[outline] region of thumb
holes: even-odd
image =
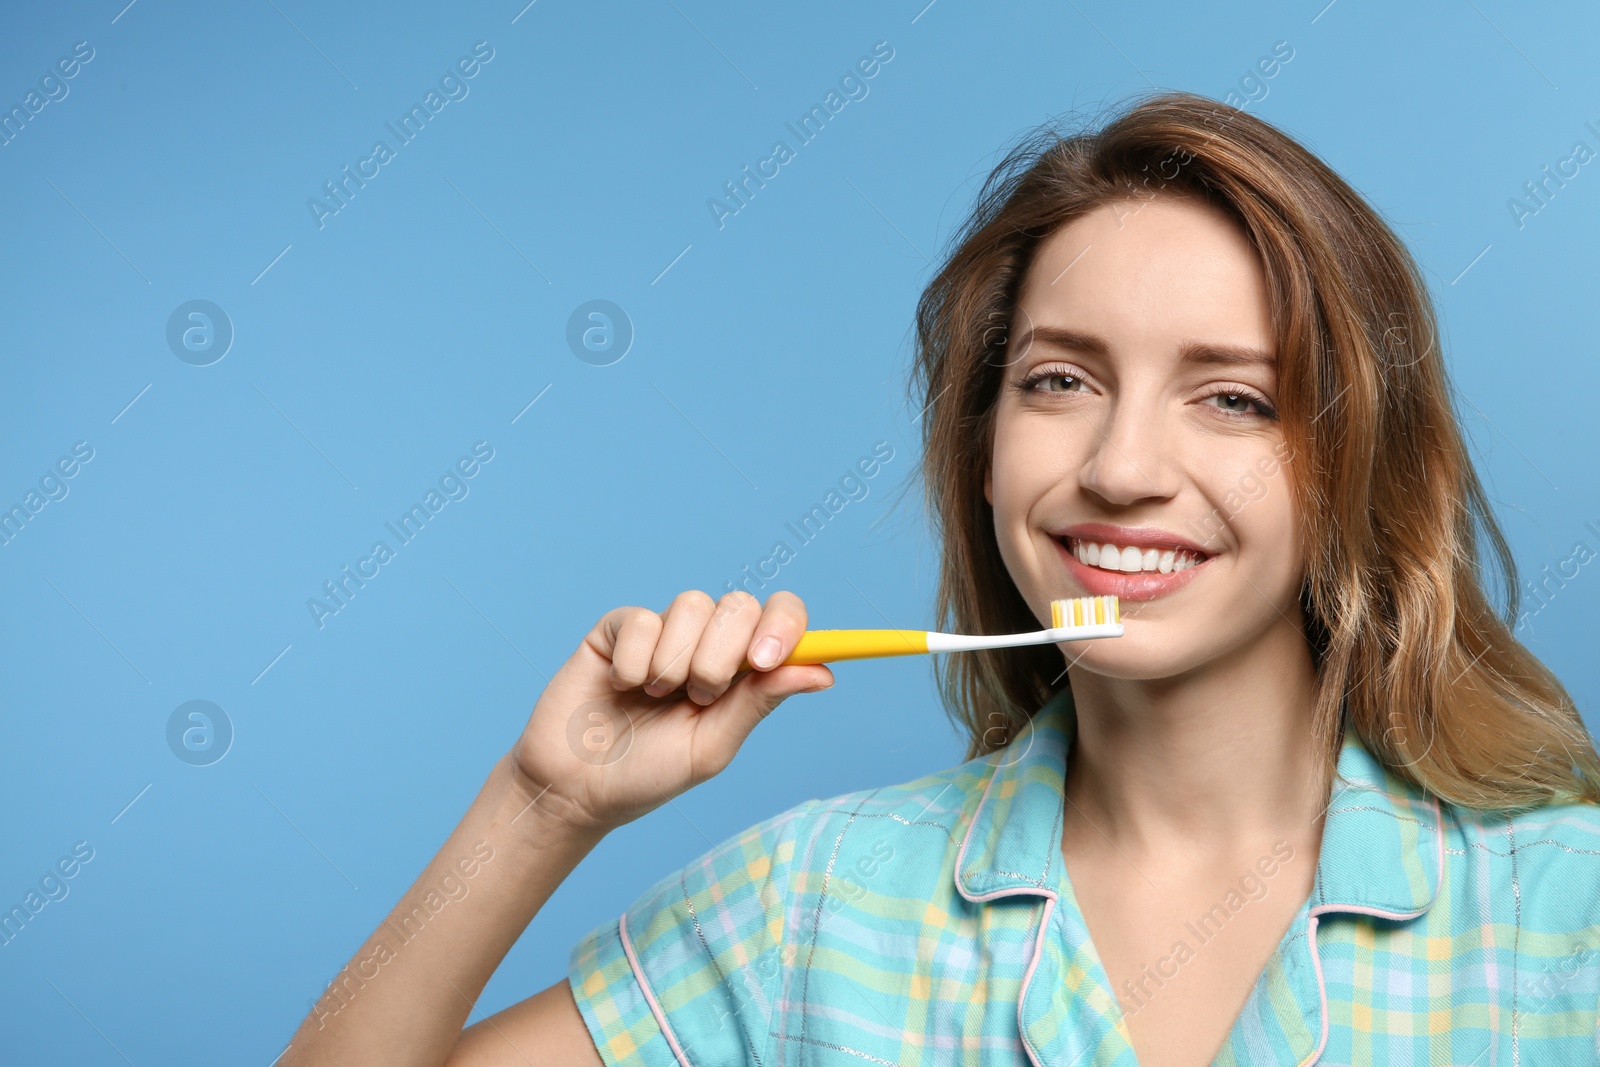
[[[783,701],[793,694],[829,688],[834,682],[832,671],[824,664],[790,665],[765,670],[752,670],[727,690],[721,698],[701,711],[699,729],[704,732],[708,750],[717,754],[719,764],[712,773],[717,773],[727,764],[755,727]]]

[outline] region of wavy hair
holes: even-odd
[[[1514,563],[1456,421],[1431,298],[1414,259],[1374,208],[1313,153],[1267,122],[1201,95],[1168,92],[1136,100],[1098,129],[1063,133],[1053,122],[1028,133],[992,171],[917,306],[912,393],[923,412],[921,476],[930,520],[943,547],[936,607],[941,628],[961,632],[1015,632],[1039,625],[1002,562],[982,484],[992,445],[1006,331],[1034,250],[1054,230],[1102,203],[1160,195],[1199,197],[1227,212],[1248,236],[1265,269],[1279,369],[1281,426],[1295,467],[1291,481],[1308,559],[1300,600],[1317,679],[1312,728],[1331,775],[1344,730],[1352,728],[1380,762],[1443,800],[1481,810],[1517,809],[1564,801],[1600,802],[1600,757],[1572,699],[1555,675],[1512,634],[1519,596]],[[1063,672],[1060,651],[1048,645],[943,656],[936,682],[949,714],[970,737],[968,759],[1003,746],[1052,693]],[[1482,542],[1498,567],[1505,609],[1500,617],[1486,593]]]

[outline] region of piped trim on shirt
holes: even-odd
[[[684,1067],[693,1067],[685,1052],[678,1041],[654,993],[635,952],[627,930],[627,915],[625,911],[619,919],[619,934],[624,951],[649,1007],[657,1023],[679,1063]]]
[[[1034,1067],[1044,1067],[1029,1040],[1023,1014],[1023,1009],[1030,982],[1040,961],[1044,940],[1049,928],[1051,916],[1059,897],[1054,891],[1048,892],[1038,930],[1034,942],[1031,960],[1022,978],[1017,1003],[1017,1017],[1019,1037],[1025,1051]]]

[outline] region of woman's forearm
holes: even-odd
[[[509,756],[499,760],[458,826],[394,909],[326,989],[279,1061],[280,1067],[311,1067],[323,1064],[437,1067],[446,1061],[473,1004],[499,963],[552,893],[604,835],[566,819],[516,771]]]

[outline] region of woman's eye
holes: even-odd
[[[1222,411],[1232,416],[1245,416],[1256,414],[1269,418],[1275,418],[1276,414],[1265,402],[1251,394],[1236,391],[1224,390],[1207,398],[1218,402],[1216,406]]]
[[[1222,402],[1220,406],[1229,411],[1247,412],[1254,402],[1241,394],[1234,394],[1225,393],[1219,394],[1214,397]]]
[[[1067,372],[1056,371],[1056,372],[1035,373],[1028,376],[1022,384],[1023,391],[1070,392],[1082,385],[1082,379],[1075,375]]]

